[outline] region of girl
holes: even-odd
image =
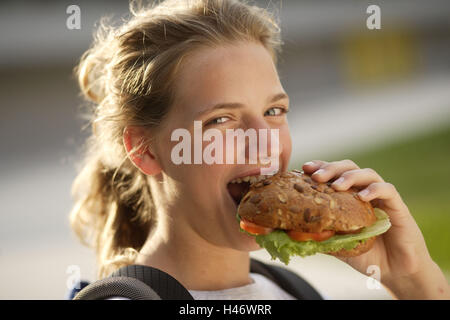
[[[225,291],[230,299],[237,290],[252,287],[252,283],[266,280],[249,275],[249,252],[259,248],[252,237],[240,232],[236,217],[236,205],[230,193],[229,182],[240,177],[259,175],[264,165],[260,158],[256,164],[176,164],[173,160],[173,150],[178,142],[173,139],[173,131],[182,128],[194,136],[194,121],[200,121],[203,129],[213,129],[224,136],[227,129],[278,129],[278,139],[267,143],[277,145],[278,171],[287,171],[292,145],[286,114],[289,109],[289,99],[280,82],[276,69],[277,57],[281,48],[279,29],[273,18],[266,10],[236,1],[214,0],[165,1],[155,6],[134,12],[134,17],[121,27],[101,29],[94,44],[83,56],[77,70],[81,90],[94,106],[92,121],[93,132],[87,142],[83,166],[73,185],[73,192],[76,202],[71,214],[71,224],[81,239],[95,247],[99,264],[98,277],[104,277],[123,265],[132,264],[148,265],[164,271],[176,278],[184,287],[196,293]],[[345,190],[353,186],[360,188],[360,198],[386,211],[392,222],[391,229],[378,238],[372,250],[360,256],[343,260],[363,274],[369,265],[380,266],[381,280],[399,299],[449,299],[450,291],[444,275],[430,257],[420,230],[394,186],[386,182],[373,169],[361,169],[349,159],[332,163],[316,160],[304,164],[302,169],[320,183],[335,179],[332,185],[336,190]],[[276,296],[267,291],[266,299],[290,297],[278,287]],[[223,154],[231,151],[222,142]],[[250,288],[248,298],[255,297]],[[203,149],[209,144],[203,142]]]

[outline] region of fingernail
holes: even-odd
[[[307,166],[311,166],[315,165],[315,163],[311,161],[307,162],[303,164]]]
[[[357,194],[361,197],[364,197],[368,195],[369,194],[369,190],[367,189],[365,189],[361,191]]]
[[[332,184],[337,185],[339,185],[343,183],[344,181],[344,177],[340,177],[340,178],[333,182]]]
[[[318,175],[323,173],[326,171],[324,169],[320,169],[316,171],[312,174],[314,175]]]

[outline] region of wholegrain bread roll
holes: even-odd
[[[360,200],[357,196],[357,189],[351,188],[346,191],[336,191],[326,183],[317,183],[309,176],[296,172],[287,172],[281,174],[277,174],[265,180],[251,185],[249,190],[240,203],[237,213],[243,218],[262,226],[288,230],[297,230],[307,232],[321,232],[325,230],[333,230],[337,232],[351,232],[373,224],[376,220],[373,208],[370,203]]]
[[[376,238],[377,237],[371,237],[364,242],[357,245],[354,249],[350,250],[341,249],[341,250],[334,252],[328,252],[328,254],[338,257],[353,257],[358,256],[370,250],[373,246],[375,242]]]
[[[343,191],[337,191],[331,187],[329,183],[318,183],[309,176],[299,171],[279,173],[262,181],[251,184],[249,190],[242,199],[238,207],[238,215],[243,219],[260,226],[288,231],[293,230],[309,233],[319,233],[324,231],[331,230],[338,234],[356,233],[365,227],[372,225],[377,219],[372,205],[359,199],[357,195],[358,190],[354,188]],[[332,253],[337,256],[355,256],[367,251],[372,247],[375,238],[367,240],[351,250],[342,250]]]

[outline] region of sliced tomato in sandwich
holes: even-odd
[[[286,231],[287,235],[293,240],[298,241],[307,241],[311,240],[318,241],[323,241],[332,237],[336,233],[331,230],[326,230],[322,232],[316,233],[310,233],[299,231],[293,230],[289,230],[291,231]],[[247,232],[254,235],[267,235],[275,229],[272,228],[261,226],[241,218],[240,223],[240,227]]]
[[[323,241],[328,239],[332,237],[335,233],[335,231],[330,230],[326,230],[321,232],[315,233],[311,233],[293,230],[286,232],[291,239],[297,241],[307,241],[311,240],[316,241]]]
[[[241,219],[240,222],[240,227],[244,230],[254,235],[264,235],[268,234],[274,230],[271,228],[261,226],[253,223],[244,219]]]

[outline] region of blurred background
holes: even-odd
[[[300,168],[304,161],[316,159],[329,161],[352,159],[361,167],[371,167],[396,186],[422,230],[432,257],[450,278],[450,69],[450,2],[446,0],[428,0],[366,1],[354,0],[288,1],[254,1],[258,6],[267,7],[279,16],[285,45],[278,69],[281,81],[291,100],[289,119],[294,146],[291,168]],[[76,173],[75,165],[80,158],[80,148],[90,130],[80,130],[85,123],[80,115],[82,101],[72,71],[82,54],[90,45],[95,24],[102,16],[109,15],[119,19],[128,12],[128,1],[1,1],[0,6],[0,139],[1,143],[0,166],[0,299],[64,299],[74,271],[79,270],[82,280],[95,280],[95,257],[92,250],[81,245],[70,230],[68,216],[72,203],[70,188]],[[333,257],[318,255],[305,259],[297,258],[288,266],[303,275],[322,292],[334,299],[389,299],[387,291],[368,285],[369,278],[356,272]],[[381,8],[381,30],[368,30],[366,22],[371,14],[366,13],[367,7],[375,4]],[[66,11],[71,4],[80,7],[80,29],[68,29],[66,23],[70,15]],[[252,254],[262,259],[269,259],[264,251]]]

